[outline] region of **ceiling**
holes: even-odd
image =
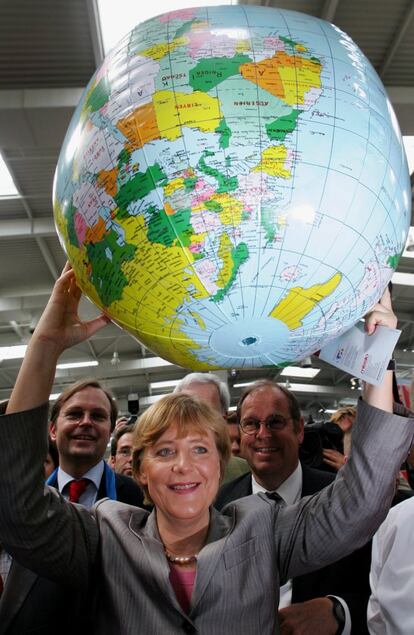
[[[0,199],[0,347],[26,342],[66,259],[54,229],[52,205],[52,183],[60,147],[72,114],[82,91],[102,58],[102,46],[94,2],[86,0],[39,0],[33,2],[15,0],[0,3],[0,148],[21,195],[20,199]],[[332,21],[351,36],[369,58],[385,84],[404,135],[414,135],[414,2],[410,0],[279,0],[276,6],[305,12]],[[148,387],[151,382],[178,379],[188,371],[156,357],[126,333],[112,324],[87,342],[66,353],[64,361],[94,359],[100,364],[87,372],[103,380],[114,392],[125,411],[127,393],[138,392],[142,408],[149,404],[157,391]],[[314,364],[322,369],[314,381],[290,380],[305,410],[313,413],[346,399],[355,399],[357,392],[351,390],[349,376],[315,359]],[[414,363],[414,305],[411,286],[394,285],[394,304],[403,332],[398,345],[397,358],[399,379],[408,383]],[[2,360],[0,364],[0,400],[8,397],[15,381],[20,360]],[[241,392],[234,384],[264,376],[278,377],[277,368],[264,371],[239,371],[228,376],[234,404]],[[54,391],[58,392],[66,385],[85,374],[85,369],[57,371]],[[402,257],[397,271],[414,273],[414,258]],[[84,317],[95,315],[97,311],[86,301],[81,302]],[[244,3],[275,5],[272,1]]]

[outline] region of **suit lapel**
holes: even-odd
[[[196,584],[193,590],[190,615],[201,599],[218,565],[226,543],[226,538],[235,522],[235,517],[223,516],[214,508],[210,508],[210,527],[206,544],[198,555]]]
[[[20,610],[30,591],[38,578],[37,574],[21,566],[13,559],[9,572],[6,584],[0,602],[0,617],[1,631],[4,632]]]
[[[152,583],[156,592],[160,592],[184,615],[176,597],[169,579],[170,570],[159,534],[156,521],[156,514],[154,510],[148,517],[139,514],[131,514],[130,529],[137,537],[142,545],[146,558],[148,572],[147,581]],[[207,587],[221,557],[225,544],[225,539],[234,523],[234,517],[223,516],[213,508],[210,508],[210,526],[206,544],[201,551],[198,558],[197,570],[201,575],[197,575],[191,603],[191,612],[199,602]]]
[[[156,514],[154,509],[148,516],[135,514],[131,514],[130,527],[131,531],[136,535],[142,545],[146,560],[146,568],[148,572],[146,576],[146,581],[152,585],[156,593],[163,593],[170,603],[173,603],[177,610],[184,614],[179,604],[169,579],[170,569],[164,551],[163,545],[159,535],[156,519]]]

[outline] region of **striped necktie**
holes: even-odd
[[[276,502],[280,505],[285,505],[285,502],[283,498],[276,492],[266,492],[266,496],[271,500],[275,501]]]

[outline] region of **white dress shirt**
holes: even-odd
[[[368,605],[368,630],[373,635],[414,635],[414,629],[414,497],[397,505],[391,509],[386,519],[375,535],[373,540],[370,582],[372,593]]]
[[[289,505],[294,504],[300,500],[301,496],[303,481],[303,470],[299,461],[296,469],[290,475],[275,491],[283,500],[280,504]],[[288,580],[285,584],[280,587],[280,592],[279,609],[292,605],[292,580]],[[345,612],[345,625],[341,635],[350,635],[351,631],[351,618],[348,606],[342,598],[335,596],[341,603]],[[252,493],[269,492],[257,482],[252,473]],[[414,630],[411,634],[414,635]]]

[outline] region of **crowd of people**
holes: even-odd
[[[300,453],[307,431],[296,395],[271,380],[258,380],[243,392],[235,413],[229,413],[230,395],[227,385],[211,373],[189,373],[174,390],[145,411],[133,425],[119,417],[114,397],[96,380],[81,381],[64,390],[49,412],[48,402],[58,358],[66,348],[83,341],[108,323],[105,314],[85,323],[78,316],[79,290],[72,269],[67,264],[33,335],[9,402],[1,405],[0,424],[2,467],[0,478],[0,635],[95,633],[106,635],[198,633],[236,635],[309,635],[362,634],[413,635],[414,623],[411,600],[414,583],[411,522],[414,509],[410,477],[414,417],[403,406],[393,403],[391,370],[380,386],[365,385],[357,409],[341,409],[332,419],[340,445],[322,450],[322,465],[317,468]],[[388,292],[365,319],[367,333],[372,333],[378,324],[396,327]],[[399,487],[398,475],[403,464],[408,488]],[[111,456],[104,458],[109,443]]]

